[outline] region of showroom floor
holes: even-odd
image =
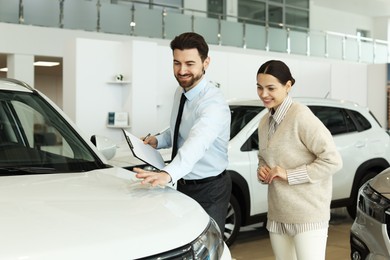
[[[230,248],[233,259],[238,260],[274,260],[274,259],[267,231],[260,227],[250,227],[242,230],[238,236],[236,241]],[[353,221],[348,215],[345,208],[333,209],[329,228],[329,232],[327,245],[326,260],[346,260],[350,259],[350,253],[349,236],[350,228],[353,222]]]

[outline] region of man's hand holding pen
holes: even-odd
[[[150,132],[149,134],[142,138],[142,139],[144,143],[144,144],[148,144],[154,148],[156,149],[157,147],[158,142],[156,137],[151,135]]]
[[[150,137],[152,135],[149,133],[143,138],[143,142],[144,141]]]

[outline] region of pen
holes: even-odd
[[[149,137],[152,135],[149,133],[144,137],[143,141],[144,141]]]

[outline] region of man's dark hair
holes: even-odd
[[[209,48],[204,38],[200,35],[196,33],[192,32],[188,32],[178,35],[171,41],[170,46],[173,52],[176,49],[183,50],[196,48],[198,51],[200,55],[202,62],[208,57],[208,54]]]

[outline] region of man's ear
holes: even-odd
[[[208,67],[210,62],[210,57],[207,57],[204,61],[203,63],[204,69],[205,71]]]

